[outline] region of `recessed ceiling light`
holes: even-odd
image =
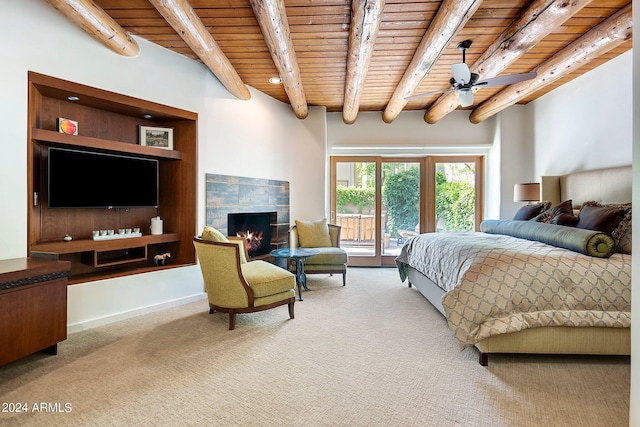
[[[281,78],[279,77],[272,77],[268,79],[271,84],[281,84],[282,82]]]
[[[70,101],[79,101],[80,98],[77,96],[68,96],[67,100],[68,99]]]

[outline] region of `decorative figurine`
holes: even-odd
[[[154,256],[154,261],[156,265],[165,265],[167,258],[169,258],[171,257],[170,253],[165,253],[163,254]]]
[[[70,235],[66,234],[63,238],[64,241],[67,242],[71,241],[72,239],[72,237]]]

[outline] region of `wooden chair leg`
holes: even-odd
[[[215,311],[211,306],[210,309],[209,314],[214,314],[215,312]]]
[[[294,308],[295,298],[291,298],[288,304],[290,319],[294,319]]]
[[[235,311],[231,310],[229,312],[229,330],[234,330],[235,326],[235,318],[236,314]]]

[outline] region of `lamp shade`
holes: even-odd
[[[540,201],[540,183],[525,183],[521,184],[514,184],[514,202],[525,202]]]

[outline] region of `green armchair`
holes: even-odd
[[[299,247],[310,248],[314,248],[320,253],[304,260],[304,272],[307,274],[342,274],[343,282],[344,287],[346,284],[346,279],[348,256],[345,250],[340,248],[340,237],[341,227],[334,224],[327,224],[326,220],[314,221],[300,221],[296,220],[296,225],[292,226],[290,230],[290,247],[295,248]],[[295,272],[295,265],[291,265],[291,269]]]
[[[205,227],[202,237],[195,237],[193,241],[203,276],[211,313],[217,311],[229,313],[229,330],[233,330],[235,326],[235,314],[255,312],[269,309],[282,305],[288,305],[290,319],[294,319],[295,287],[295,275],[275,265],[260,260],[248,261],[244,238],[227,237],[211,227]]]

